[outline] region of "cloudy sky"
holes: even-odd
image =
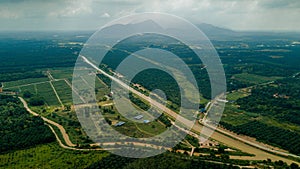
[[[235,30],[259,30],[288,31],[300,31],[300,0],[160,0],[69,0],[49,0],[45,1],[39,0],[0,0],[0,30],[95,30],[108,22],[123,16],[136,13],[147,12],[161,12],[173,14],[184,18],[195,24],[204,22],[218,26],[228,28]]]

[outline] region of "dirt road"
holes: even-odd
[[[282,160],[290,164],[294,162],[300,164],[300,163],[283,157],[281,156],[295,156],[295,155],[283,152],[278,151],[274,151],[268,148],[258,144],[250,142],[250,141],[239,138],[234,135],[229,135],[231,134],[226,132],[219,129],[216,130],[219,132],[215,132],[210,138],[214,139],[231,147],[234,147],[248,153],[254,154],[254,157],[241,157],[237,156],[237,159],[244,159],[246,158],[250,160],[265,160],[268,158],[274,161]],[[175,112],[156,101],[151,99],[151,103],[156,107],[162,110],[177,121],[185,125],[189,128],[194,128],[192,129],[199,132],[202,130],[202,126],[199,124],[194,125],[193,122],[179,115]],[[81,55],[82,60],[98,71],[112,80],[116,82],[121,86],[145,100],[150,101],[149,97],[137,91],[120,80],[115,77],[110,75],[89,61],[86,57]]]
[[[25,109],[30,113],[34,115],[35,116],[39,116],[46,122],[57,127],[60,131],[66,144],[68,145],[66,146],[73,147],[77,145],[73,144],[69,138],[68,133],[67,135],[66,131],[63,126],[57,123],[42,116],[41,116],[38,114],[32,111],[28,106],[27,102],[21,97],[19,97],[19,98],[23,104]],[[61,142],[60,139],[59,142]]]

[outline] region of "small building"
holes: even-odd
[[[114,125],[116,127],[121,126],[125,124],[125,122],[121,121],[117,123]]]
[[[143,115],[137,115],[139,116],[135,116],[134,119],[139,120],[143,118]]]
[[[150,122],[149,120],[144,120],[143,122],[146,124]]]

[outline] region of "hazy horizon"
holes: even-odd
[[[160,1],[156,0],[152,1],[124,0],[88,0],[84,1],[58,0],[43,1],[31,0],[26,1],[22,0],[4,0],[0,2],[0,23],[1,21],[0,31],[55,31],[59,30],[64,31],[89,31],[96,30],[105,24],[116,19],[127,15],[146,12],[160,12],[172,14],[186,19],[194,24],[205,23],[211,24],[223,28],[239,31],[261,31],[300,32],[300,22],[297,21],[300,16],[299,10],[300,6],[300,1],[294,0],[287,1],[281,0],[223,0],[196,0]]]

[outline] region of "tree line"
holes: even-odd
[[[12,150],[22,149],[34,146],[40,144],[47,143],[55,141],[55,138],[49,127],[45,125],[43,120],[39,117],[33,116],[28,113],[22,106],[18,98],[11,96],[0,95],[0,151],[1,153]]]

